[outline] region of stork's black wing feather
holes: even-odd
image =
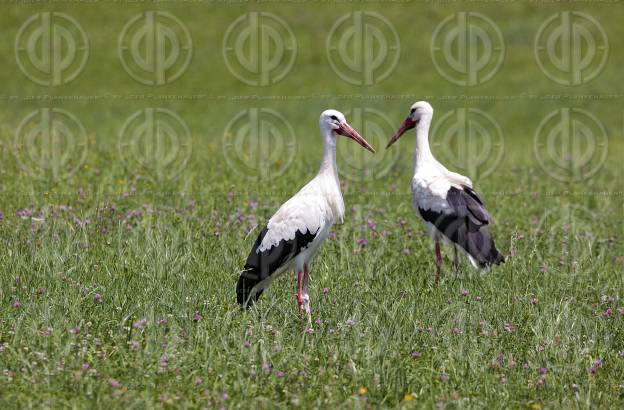
[[[488,228],[491,218],[479,196],[472,188],[465,186],[459,188],[452,186],[447,193],[446,200],[450,207],[450,212],[440,212],[419,208],[420,214],[424,220],[432,224],[447,238],[461,247],[474,258],[480,267],[486,267],[492,264],[499,264],[504,262],[504,258],[497,250]]]
[[[446,200],[453,210],[455,214],[461,217],[468,217],[475,226],[480,226],[489,224],[491,222],[491,218],[483,203],[475,191],[471,188],[466,186],[462,186],[463,189],[459,189],[455,187],[451,187],[447,193]]]
[[[260,282],[267,278],[274,273],[282,266],[287,263],[295,257],[314,240],[318,231],[313,233],[308,230],[304,233],[298,230],[295,234],[294,238],[289,240],[283,239],[276,245],[263,251],[259,251],[262,242],[268,231],[268,227],[266,225],[257,238],[247,259],[244,269],[241,273],[237,286],[237,299],[239,304],[250,306],[259,297],[262,292],[261,290],[255,294],[254,300],[248,300],[251,289]]]

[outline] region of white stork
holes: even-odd
[[[414,156],[414,174],[412,182],[413,205],[427,225],[430,233],[435,242],[436,283],[440,280],[442,258],[439,240],[444,239],[454,247],[454,267],[458,268],[458,248],[465,254],[475,268],[483,269],[504,262],[504,258],[497,250],[488,228],[492,220],[481,199],[472,187],[472,181],[463,175],[450,171],[434,158],[429,146],[429,131],[433,114],[433,108],[428,102],[420,101],[413,104],[406,119],[389,141],[386,148],[388,148],[394,143],[409,129],[416,128],[416,148]]]
[[[308,292],[310,265],[322,242],[326,239],[333,224],[342,223],[345,209],[339,181],[336,160],[336,141],[338,134],[352,139],[371,152],[375,152],[372,146],[347,123],[343,114],[338,111],[329,109],[321,113],[319,123],[324,145],[323,157],[317,175],[298,192],[280,207],[260,233],[253,246],[237,284],[237,301],[243,308],[251,306],[276,277],[292,269],[297,274],[297,300],[301,314],[305,312],[311,327],[311,313]]]

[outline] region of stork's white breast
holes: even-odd
[[[445,178],[438,176],[421,176],[415,175],[412,181],[413,207],[417,209],[419,208],[439,212],[444,212],[448,210],[449,206],[446,197],[447,193],[451,187],[451,183]]]
[[[344,210],[341,194],[338,199],[328,195],[322,181],[314,179],[280,207],[267,224],[268,231],[257,251],[261,252],[277,245],[281,240],[293,240],[297,232],[317,234],[321,231],[327,231],[331,225],[339,219],[341,220]]]

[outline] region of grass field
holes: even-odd
[[[0,27],[0,408],[624,408],[624,166],[624,87],[624,10],[620,3],[480,2],[111,2],[1,2]],[[314,176],[322,153],[317,116],[325,108],[338,108],[378,151],[374,158],[348,139],[338,141],[338,162],[347,212],[344,224],[336,227],[314,263],[311,282],[314,333],[305,333],[296,307],[294,277],[283,277],[246,313],[235,302],[234,284],[256,235],[278,206]],[[494,216],[493,236],[508,262],[486,274],[477,273],[465,262],[457,275],[445,255],[445,276],[436,287],[432,244],[411,206],[413,134],[407,134],[388,152],[384,145],[413,102],[424,98],[435,107],[432,151],[448,167],[470,176]],[[174,14],[192,38],[192,56],[175,81],[158,86],[134,80],[122,64],[118,43],[129,20],[147,9]],[[279,16],[289,27],[298,46],[293,65],[278,82],[255,86],[239,80],[225,62],[224,39],[238,16],[259,11]],[[326,42],[337,19],[355,10],[381,14],[398,36],[398,59],[385,78],[352,85],[329,64]],[[431,40],[444,20],[458,11],[488,16],[499,31],[505,46],[488,50],[503,57],[490,80],[465,87],[448,80],[433,63]],[[594,29],[594,43],[582,43],[581,56],[609,54],[603,66],[589,67],[595,78],[564,86],[549,78],[536,62],[535,39],[547,18],[571,10],[589,14],[608,39],[607,47]],[[73,17],[88,39],[88,55],[74,80],[41,86],[23,62],[41,57],[41,49],[20,40],[62,32],[30,30],[29,17],[57,11]],[[124,133],[135,113],[161,115],[179,125],[162,144]],[[245,110],[276,121],[268,109],[285,119],[276,137],[260,125],[257,138],[237,138],[235,116]],[[537,130],[551,111],[580,121],[550,134]],[[46,117],[63,118],[75,127],[46,134],[33,120]],[[474,114],[466,132],[452,133],[454,113]],[[393,46],[391,30],[384,37]]]

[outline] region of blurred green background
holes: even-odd
[[[12,2],[0,2],[0,365],[0,400],[8,407],[184,407],[191,408],[390,407],[589,408],[621,405],[624,347],[621,312],[623,247],[624,67],[624,9],[620,2],[334,2],[330,1],[198,2]],[[241,313],[234,300],[234,284],[257,232],[278,206],[315,174],[322,153],[317,118],[325,108],[338,108],[378,151],[374,157],[346,138],[338,142],[338,164],[347,211],[344,225],[333,227],[337,239],[326,242],[312,271],[311,298],[316,322],[314,334],[303,334],[296,310],[293,280],[278,280],[251,312]],[[435,109],[431,139],[434,154],[451,169],[471,176],[494,218],[493,236],[508,262],[485,276],[467,268],[448,275],[434,287],[431,242],[412,208],[409,186],[415,137],[409,132],[388,152],[384,145],[416,100],[428,100]],[[175,82],[146,86],[132,77],[121,63],[119,42],[129,21],[149,21],[145,11],[167,12],[178,21],[160,33],[171,38],[186,31],[192,39],[192,59]],[[55,86],[38,85],[18,63],[30,48],[37,60],[46,56],[38,40],[80,35],[67,24],[45,25],[49,12],[60,12],[77,22],[88,39],[88,59],[75,80]],[[225,62],[231,45],[246,58],[280,56],[280,25],[269,15],[267,31],[254,31],[254,18],[270,12],[288,26],[296,43],[296,60],[281,80],[262,86],[251,86],[237,78]],[[386,76],[360,85],[351,84],[331,66],[327,42],[336,29],[347,60],[375,62],[378,56],[399,54]],[[489,81],[469,86],[450,82],[433,63],[438,45],[457,61],[480,65],[488,55],[503,56],[502,65],[484,65]],[[547,77],[536,61],[536,35],[550,29],[551,52],[562,59],[561,79],[586,64],[596,77],[577,85],[561,85]],[[57,125],[74,139],[38,131],[36,120],[57,109],[68,111],[83,125],[85,136]],[[152,113],[173,121],[156,139],[139,121]],[[139,54],[148,59],[157,35],[148,29],[136,35]],[[556,122],[544,135],[536,131],[547,117]],[[463,113],[477,113],[469,123],[452,120]],[[556,127],[568,112],[575,121]],[[231,29],[236,41],[223,46]],[[256,113],[267,121],[249,122]],[[605,364],[591,372],[598,358]],[[460,24],[465,15],[473,25]],[[176,54],[166,47],[165,58]]]
[[[588,109],[604,126],[608,136],[610,162],[621,158],[624,112],[621,105],[624,56],[620,52],[624,29],[621,24],[622,6],[616,3],[564,4],[514,2],[509,4],[455,2],[451,4],[420,2],[392,3],[286,2],[254,4],[191,2],[135,3],[45,3],[4,4],[0,20],[3,34],[0,43],[3,64],[0,73],[0,117],[5,155],[14,155],[17,138],[13,134],[24,117],[36,107],[60,107],[75,114],[90,136],[83,169],[72,178],[44,187],[58,190],[97,169],[101,180],[118,168],[105,165],[120,160],[119,133],[128,117],[141,108],[160,107],[175,111],[188,126],[192,137],[192,154],[181,178],[196,189],[211,183],[210,176],[218,170],[228,170],[222,151],[227,124],[242,110],[252,107],[275,109],[292,125],[297,146],[295,166],[302,163],[311,173],[317,164],[321,149],[318,136],[317,119],[321,110],[331,107],[347,112],[351,107],[381,110],[391,124],[366,136],[379,150],[379,162],[396,161],[381,150],[393,128],[401,122],[412,102],[423,99],[430,101],[436,110],[435,123],[444,114],[456,108],[479,108],[496,120],[505,140],[499,171],[513,165],[540,170],[532,150],[537,126],[554,109],[569,107]],[[34,14],[59,10],[77,20],[89,40],[89,56],[83,70],[72,82],[53,87],[38,85],[26,76],[16,62],[16,37],[21,26]],[[537,64],[534,45],[536,34],[548,18],[559,12],[568,10],[587,12],[601,25],[608,39],[608,61],[593,80],[574,86],[559,85],[547,77]],[[178,18],[192,38],[192,59],[179,78],[165,85],[144,85],[132,78],[122,66],[118,45],[120,34],[131,19],[146,10],[166,11]],[[474,86],[459,86],[444,78],[434,66],[431,52],[433,32],[446,18],[462,10],[486,15],[498,27],[504,41],[504,60],[490,80]],[[226,65],[224,55],[224,36],[230,26],[243,14],[258,11],[273,13],[288,24],[296,40],[296,60],[282,80],[266,86],[249,86],[234,76]],[[398,62],[385,79],[366,85],[351,85],[332,69],[328,57],[326,39],[337,20],[353,10],[379,13],[393,26],[400,41]],[[26,176],[3,178],[3,188],[21,192],[32,181]],[[404,138],[402,154],[398,164],[409,168],[413,138]],[[580,38],[581,59],[600,43],[587,44]],[[4,175],[16,176],[16,171],[10,161],[5,161]],[[477,42],[475,55],[478,59],[488,52]],[[382,54],[373,41],[371,56]],[[338,149],[355,150],[344,141]],[[453,55],[461,52],[450,45]]]

